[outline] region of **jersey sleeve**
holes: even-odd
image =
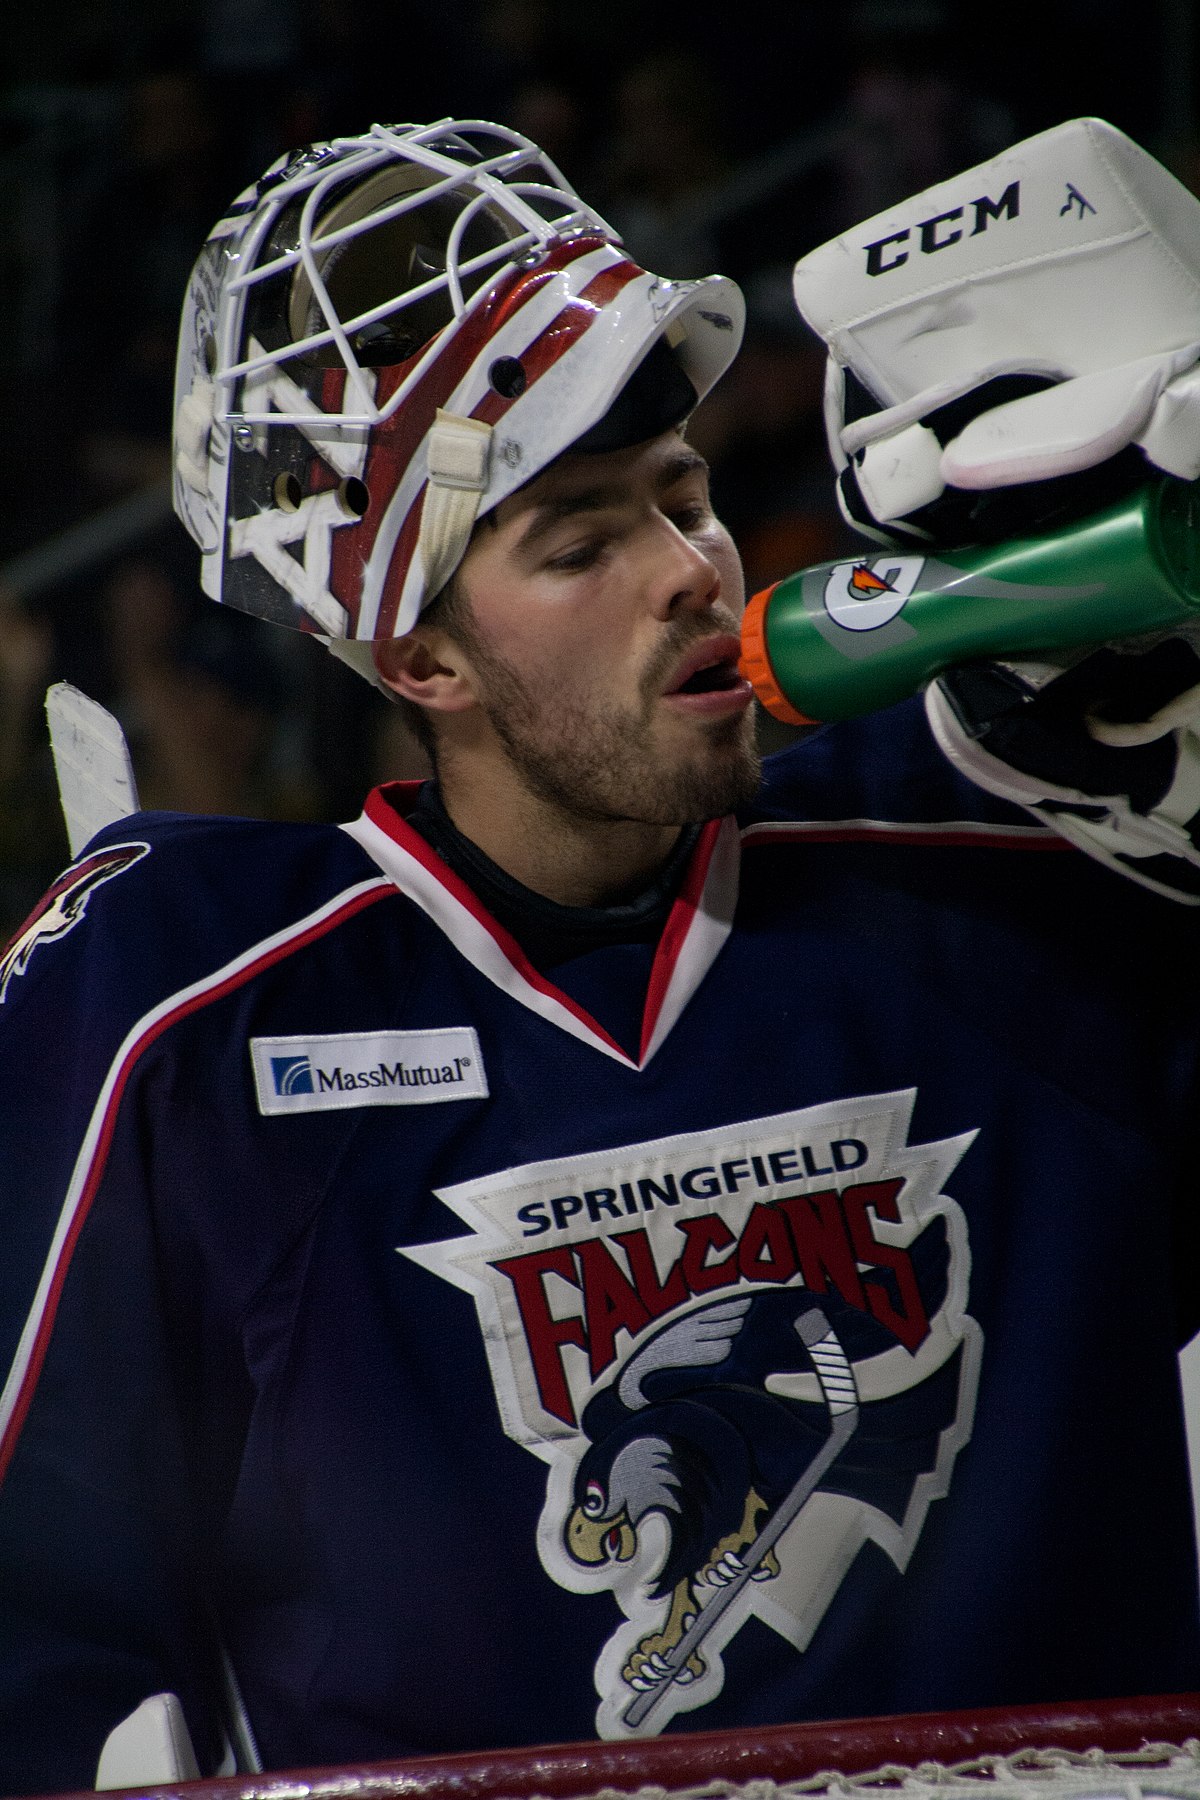
[[[787,749],[767,759],[760,804],[769,815],[777,811],[812,820],[965,821],[1030,828],[1031,818],[1024,808],[985,791],[956,770],[938,748],[929,729],[921,699],[916,696],[884,710],[817,729]]]
[[[109,835],[60,877],[0,960],[0,1234],[0,1646],[0,1792],[90,1788],[104,1736],[148,1695],[168,1689],[180,1695],[202,1768],[213,1769],[220,1743],[213,1637],[205,1611],[206,1546],[213,1495],[194,1479],[204,1452],[190,1418],[187,1379],[194,1324],[171,1305],[161,1194],[156,1194],[148,1143],[154,1129],[152,1092],[138,1090],[131,1076],[130,1045],[153,1017],[156,986],[152,884],[140,878],[151,844],[140,837]]]

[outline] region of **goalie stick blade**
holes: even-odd
[[[69,683],[59,682],[48,688],[45,705],[58,785],[72,859],[100,829],[138,810],[138,796],[127,744],[119,722],[105,709]]]

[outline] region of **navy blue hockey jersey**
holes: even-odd
[[[856,1714],[1184,1689],[1200,1685],[1193,1550],[1176,1368],[1192,1206],[1197,1037],[1196,914],[1125,883],[951,773],[911,707],[820,734],[774,761],[754,813],[705,827],[660,942],[593,948],[544,977],[403,818],[405,792],[384,788],[346,828],[137,815],[99,836],[56,884],[0,963],[0,1358],[0,1787],[88,1786],[104,1734],[151,1692],[180,1694],[203,1762],[219,1754],[226,1657],[266,1767]]]

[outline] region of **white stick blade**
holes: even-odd
[[[128,747],[119,722],[104,708],[69,683],[59,682],[47,689],[46,711],[61,803],[66,824],[71,856],[75,857],[100,829],[137,811],[139,803]]]

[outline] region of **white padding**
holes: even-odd
[[[1139,861],[1167,857],[1189,865],[1200,865],[1200,856],[1183,826],[1157,808],[1148,815],[1135,814],[1125,796],[1086,793],[1017,769],[990,753],[981,741],[970,737],[936,680],[925,689],[925,708],[932,735],[949,762],[972,783],[995,795],[1022,805],[1075,847],[1128,880],[1184,905],[1200,906],[1200,896],[1139,870]],[[1194,766],[1187,768],[1179,784],[1194,803],[1200,789]],[[1075,808],[1086,805],[1092,816],[1059,810],[1060,803]]]
[[[47,690],[45,701],[52,752],[71,856],[75,858],[98,831],[137,811],[139,803],[129,750],[120,723],[106,709],[69,683],[57,682]]]
[[[846,466],[849,457],[842,440],[845,409],[845,372],[839,363],[831,357],[826,359],[823,389],[823,415],[828,447],[835,471],[838,475]]]
[[[1188,480],[1200,478],[1200,368],[1193,367],[1168,385],[1155,405],[1148,424],[1136,440],[1152,463],[1166,472]]]
[[[941,459],[941,472],[949,486],[972,490],[1036,481],[1089,468],[1122,450],[1146,428],[1163,391],[1180,370],[1194,364],[1200,345],[1191,344],[1173,353],[1152,356],[1071,379],[979,414],[947,445]]]
[[[181,1705],[174,1693],[163,1693],[149,1697],[111,1732],[102,1747],[94,1788],[103,1791],[200,1778],[200,1772]]]
[[[882,523],[901,518],[938,498],[944,490],[945,482],[941,468],[942,447],[933,432],[920,424],[913,424],[891,436],[867,446],[855,469],[859,488],[874,517]]]
[[[796,265],[794,284],[798,309],[828,344],[835,361],[852,370],[885,410],[936,393],[968,391],[988,371],[1042,372],[1055,379],[1084,375],[1179,348],[1200,339],[1200,201],[1130,138],[1101,120],[1081,118],[1030,138],[997,157],[899,204],[810,253]]]
[[[435,424],[429,434],[427,457],[430,482],[440,485],[482,492],[487,482],[491,428],[486,422],[453,414],[438,408]]]
[[[427,442],[429,480],[423,501],[418,541],[425,577],[425,595],[432,600],[456,571],[468,545],[488,479],[492,428],[483,421],[455,415],[440,408]]]
[[[175,467],[184,481],[198,493],[207,493],[209,479],[208,450],[214,414],[215,386],[210,380],[198,380],[179,405],[175,420]]]

